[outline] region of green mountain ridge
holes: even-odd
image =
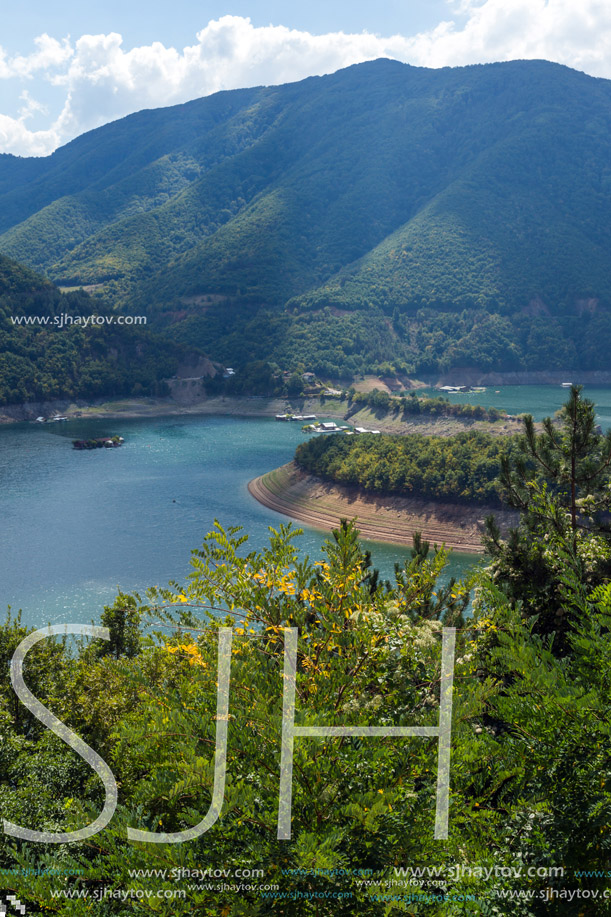
[[[501,369],[606,368],[611,336],[611,279],[607,268],[611,234],[611,83],[540,60],[429,70],[380,59],[289,85],[224,92],[180,106],[138,113],[93,131],[40,161],[0,157],[0,250],[67,284],[102,283],[104,300],[115,309],[145,311],[163,334],[204,347],[212,358],[237,364],[262,359],[342,376],[389,364],[404,371],[435,372],[458,366]]]

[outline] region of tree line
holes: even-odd
[[[517,444],[515,437],[500,437],[477,431],[446,437],[417,434],[399,435],[360,434],[355,436],[325,436],[313,437],[297,446],[295,461],[305,471],[331,481],[360,488],[372,493],[467,503],[498,504],[500,500],[499,477],[502,459],[510,457],[516,452]]]

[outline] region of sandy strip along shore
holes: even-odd
[[[328,531],[337,527],[341,518],[357,518],[361,536],[365,539],[411,546],[413,531],[420,531],[426,540],[466,553],[482,553],[481,536],[485,517],[493,511],[503,529],[517,519],[513,513],[482,506],[473,507],[400,497],[382,497],[335,484],[330,484],[304,472],[292,462],[258,477],[249,483],[248,488],[252,496],[267,507],[316,528]]]
[[[290,401],[286,399],[257,396],[217,396],[179,402],[169,398],[132,398],[92,403],[72,403],[65,401],[31,403],[20,405],[0,406],[0,424],[31,421],[39,416],[50,417],[59,414],[72,419],[92,420],[126,419],[208,415],[271,418],[280,413],[316,413],[319,418],[345,420],[349,407],[348,401],[327,398],[323,405],[316,397],[301,398]],[[516,432],[517,419],[508,419],[491,422],[437,415],[410,416],[404,419],[391,413],[380,417],[366,407],[348,418],[349,424],[377,429],[382,432],[400,434],[417,433],[446,436],[469,430],[481,430],[500,435]]]

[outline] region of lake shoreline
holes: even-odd
[[[463,553],[484,554],[481,540],[486,516],[493,512],[504,530],[515,521],[515,513],[497,507],[460,505],[393,496],[384,497],[336,484],[326,482],[301,470],[293,461],[250,481],[248,488],[251,495],[266,507],[315,528],[328,531],[338,527],[341,518],[356,519],[362,539],[411,547],[414,532],[419,531],[425,539]]]
[[[345,420],[350,407],[348,401],[327,397],[322,404],[318,396],[305,396],[293,398],[271,398],[263,396],[216,396],[188,402],[182,402],[167,398],[139,398],[92,402],[75,402],[61,401],[0,407],[0,424],[31,422],[40,416],[48,417],[57,414],[72,420],[94,420],[151,419],[165,417],[227,416],[261,418],[274,418],[277,414],[294,413],[298,414],[311,413],[335,420]],[[383,433],[400,434],[414,433],[448,436],[469,430],[478,430],[503,435],[517,432],[519,422],[514,418],[492,422],[450,416],[410,415],[404,419],[391,412],[383,416],[377,416],[376,412],[366,406],[351,414],[348,421],[352,425],[378,429]]]
[[[132,398],[111,400],[75,401],[60,400],[48,402],[30,402],[25,404],[0,406],[0,424],[21,423],[36,420],[38,416],[48,417],[56,415],[66,416],[70,420],[89,420],[94,419],[109,420],[149,418],[177,416],[193,416],[210,414],[260,417],[269,416],[271,412],[280,412],[286,409],[286,400],[255,396],[235,397],[220,396],[189,402],[183,402],[168,398]]]
[[[58,399],[50,401],[0,405],[0,424],[20,423],[34,420],[39,416],[61,415],[73,419],[132,419],[187,415],[221,415],[245,417],[258,417],[273,416],[277,413],[309,413],[318,411],[322,415],[332,418],[343,418],[348,408],[347,402],[329,398],[322,405],[318,396],[276,397],[253,395],[200,397],[186,390],[177,397],[139,397],[108,399]],[[463,369],[410,381],[413,390],[418,391],[424,387],[439,388],[438,395],[446,394],[438,387],[445,385],[519,386],[525,388],[541,385],[558,385],[567,379],[590,385],[611,385],[611,371],[557,372],[481,372],[469,369]],[[452,434],[474,425],[479,429],[491,428],[490,432],[512,432],[507,428],[503,430],[503,424],[467,421],[459,418],[410,418],[400,425],[439,426],[441,419],[450,425]],[[374,412],[369,412],[379,428],[386,419],[387,432],[391,432],[389,418],[376,418]],[[388,390],[382,380],[377,380],[380,390]]]

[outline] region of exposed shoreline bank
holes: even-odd
[[[63,415],[70,420],[84,420],[93,419],[108,420],[157,418],[168,416],[202,416],[207,415],[270,418],[282,413],[315,413],[322,417],[343,421],[350,406],[346,400],[327,398],[322,404],[317,396],[291,398],[270,398],[262,396],[216,396],[184,403],[170,398],[136,398],[111,401],[81,402],[57,401],[0,407],[0,423],[17,423],[35,420],[39,416]],[[491,422],[453,417],[419,415],[403,419],[392,413],[380,417],[370,409],[365,407],[350,416],[348,423],[379,429],[382,433],[420,433],[447,436],[471,429],[485,430],[499,435],[516,432],[517,421],[513,419]]]
[[[263,417],[285,412],[302,413],[317,412],[331,418],[343,418],[348,408],[347,402],[329,398],[322,404],[317,396],[283,397],[270,397],[253,395],[200,397],[186,391],[182,397],[141,397],[71,401],[67,399],[6,405],[0,406],[0,424],[26,422],[39,416],[64,415],[71,419],[115,419],[207,414]],[[459,385],[518,385],[523,386],[558,383],[572,379],[578,383],[611,385],[611,371],[562,372],[520,372],[486,373],[469,369],[449,371],[446,375],[411,380],[412,388],[416,391],[423,387],[434,387],[446,384]],[[443,418],[411,417],[405,421],[379,417],[369,411],[378,428],[387,427],[383,432],[397,432],[397,421],[402,427],[437,427],[447,425],[449,434],[474,426],[480,429],[490,426],[492,432],[506,432],[499,423],[489,424],[456,418]],[[363,409],[357,413],[359,420],[367,409]],[[387,390],[380,380],[379,388]]]
[[[170,398],[135,398],[71,402],[66,400],[47,402],[32,402],[19,405],[10,405],[0,406],[0,423],[17,423],[35,420],[39,416],[50,416],[59,414],[71,420],[104,419],[124,419],[150,418],[168,416],[217,414],[263,417],[286,409],[286,399],[265,398],[256,396],[244,397],[218,397],[183,402]]]
[[[357,524],[362,537],[368,540],[411,546],[413,533],[419,530],[425,539],[463,553],[483,554],[481,539],[486,515],[494,512],[503,529],[514,521],[514,514],[509,511],[485,506],[467,506],[391,496],[383,497],[335,484],[330,484],[304,472],[292,462],[256,478],[249,483],[248,488],[252,496],[268,508],[327,532],[338,527],[341,518],[357,518]]]

